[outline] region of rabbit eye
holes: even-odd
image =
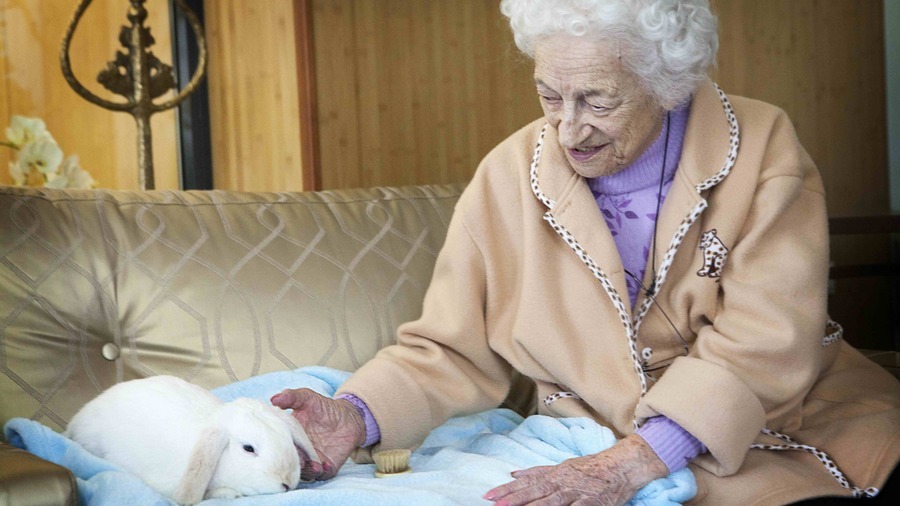
[[[243,450],[249,453],[255,453],[255,450],[253,446],[248,444],[244,444],[243,446]]]

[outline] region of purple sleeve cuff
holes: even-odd
[[[366,432],[366,439],[362,447],[368,447],[376,443],[380,440],[380,430],[374,417],[365,402],[361,399],[351,394],[340,394],[335,399],[343,399],[347,400],[354,405],[364,419]]]
[[[664,416],[657,416],[648,419],[635,433],[642,437],[667,466],[670,472],[675,472],[687,466],[689,462],[699,455],[706,452],[707,448],[697,439],[675,422]]]

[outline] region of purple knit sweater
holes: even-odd
[[[679,163],[690,106],[689,103],[668,113],[660,135],[648,149],[632,164],[614,175],[589,179],[588,183],[614,239],[626,272],[626,281],[631,303],[633,307],[641,290],[640,282],[643,278],[652,242],[658,202],[661,208]],[[706,447],[675,422],[662,415],[648,420],[636,433],[646,441],[672,472],[682,469],[696,456],[707,451]],[[362,400],[351,394],[343,394],[337,397],[346,399],[355,405],[365,420],[367,437],[364,446],[370,446],[380,441],[380,430],[370,410]],[[663,179],[660,193],[660,175]]]

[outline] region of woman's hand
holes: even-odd
[[[606,451],[593,455],[567,460],[558,465],[536,467],[512,473],[514,481],[491,490],[483,498],[496,502],[496,506],[508,506],[534,504],[547,505],[621,505],[631,499],[638,490],[651,481],[669,475],[667,466],[640,436],[632,435],[625,438]]]
[[[365,422],[356,407],[347,400],[327,398],[309,389],[288,389],[272,397],[272,404],[283,409],[293,409],[292,416],[301,423],[320,457],[322,465],[301,456],[302,471],[301,478],[306,481],[332,479],[346,461],[352,451],[364,444],[366,437]]]

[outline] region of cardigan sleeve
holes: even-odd
[[[350,393],[361,399],[370,409],[380,430],[380,443],[356,453],[356,460],[367,460],[372,452],[392,448],[412,448],[421,443],[430,431],[450,418],[494,408],[502,402],[510,389],[512,367],[488,346],[485,318],[485,268],[482,256],[464,224],[461,198],[452,218],[444,245],[437,259],[433,276],[423,302],[422,316],[418,320],[400,325],[397,334],[397,343],[381,350],[343,384],[338,393]]]
[[[789,430],[800,422],[799,410],[803,399],[816,380],[824,359],[822,340],[827,316],[828,232],[824,193],[816,168],[797,140],[790,122],[782,112],[772,124],[765,153],[760,158],[760,175],[748,211],[731,248],[719,282],[716,313],[708,324],[700,328],[688,356],[678,358],[640,402],[636,412],[639,418],[666,415],[700,440],[710,451],[694,461],[717,475],[730,475],[738,470],[751,444],[765,425],[775,430]]]

